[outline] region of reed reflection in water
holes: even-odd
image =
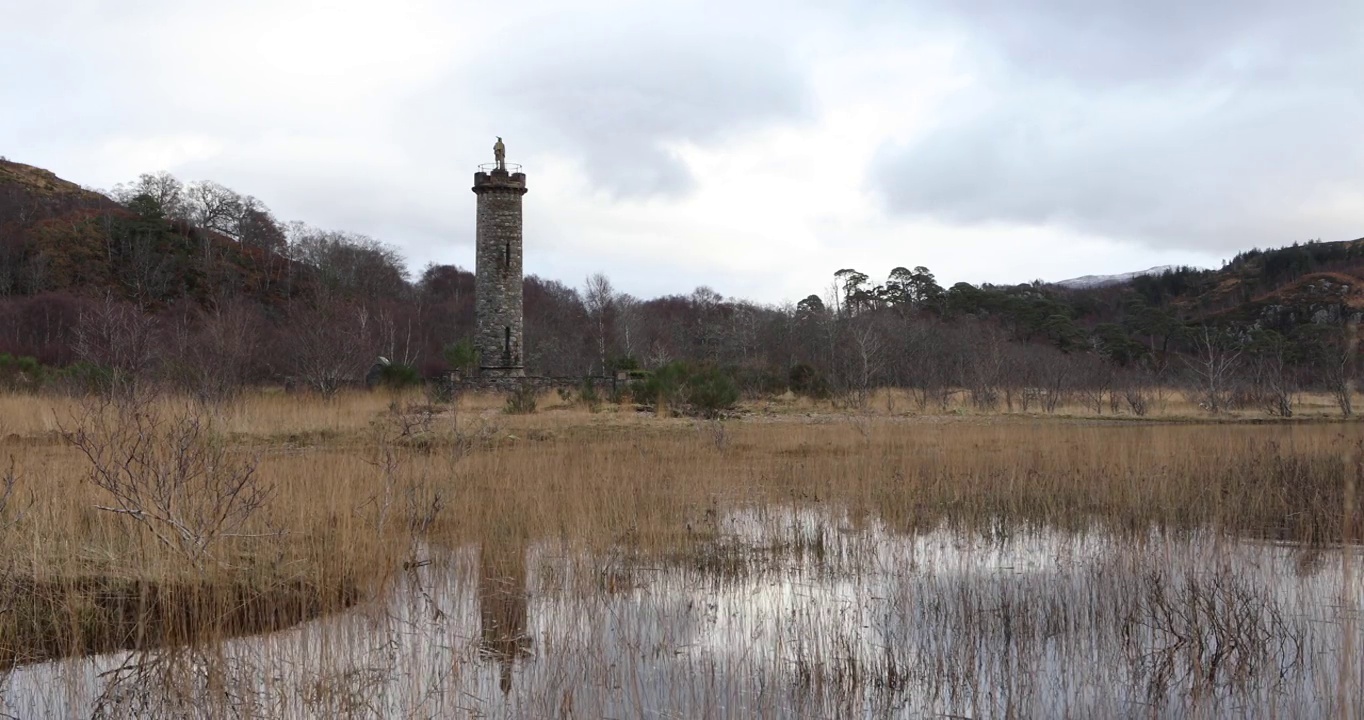
[[[210,717],[925,717],[1262,717],[1333,718],[1358,716],[1361,682],[1346,669],[1359,667],[1359,549],[1317,548],[1309,562],[1300,548],[1198,532],[1125,536],[1004,525],[896,533],[873,519],[828,510],[767,508],[721,513],[714,536],[682,553],[661,557],[621,547],[601,555],[503,534],[452,552],[423,547],[424,563],[405,571],[384,600],[272,635],[232,640],[143,674],[138,716],[172,716],[189,706]],[[112,655],[24,668],[10,676],[0,710],[19,717],[89,717],[125,656]],[[56,700],[51,688],[71,688]]]

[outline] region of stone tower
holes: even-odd
[[[505,161],[501,138],[494,147],[495,164],[482,166],[474,177],[473,192],[477,194],[476,239],[476,345],[481,375],[497,377],[524,377],[522,334],[523,308],[522,276],[522,197],[527,191],[524,173],[515,165],[509,167]]]

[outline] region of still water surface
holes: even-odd
[[[378,600],[271,635],[237,638],[211,648],[69,659],[14,669],[0,686],[0,713],[19,717],[361,717],[476,718],[935,717],[999,718],[1360,717],[1364,645],[1359,615],[1364,567],[1358,548],[1312,550],[1202,533],[1115,538],[1101,533],[1013,527],[904,533],[841,512],[765,508],[724,513],[686,553],[646,556],[624,549],[592,556],[549,542],[420,550],[423,563],[409,570]]]

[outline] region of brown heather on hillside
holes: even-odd
[[[17,194],[22,191],[34,197],[55,199],[60,198],[92,204],[118,205],[99,193],[87,190],[74,183],[60,178],[50,171],[16,162],[0,159],[0,188],[7,192]]]

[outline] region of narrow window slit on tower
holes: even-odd
[[[510,270],[510,243],[511,242],[507,241],[504,247],[504,267]]]
[[[505,333],[504,346],[504,351],[509,359],[511,355],[511,350],[510,343],[511,339],[510,330],[510,326],[504,328]]]

